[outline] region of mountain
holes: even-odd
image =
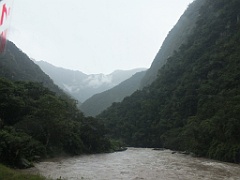
[[[115,139],[120,139],[130,146],[143,147],[162,147],[177,150],[191,152],[197,156],[201,156],[236,163],[240,163],[240,51],[240,0],[195,0],[188,8],[185,12],[194,12],[198,14],[197,18],[193,21],[194,27],[182,45],[169,57],[164,65],[160,69],[156,78],[151,85],[135,92],[120,103],[115,103],[97,117],[103,121],[109,132],[109,136]]]
[[[40,66],[42,70],[52,78],[54,82],[66,92],[71,95],[76,99],[81,102],[83,102],[95,94],[100,93],[109,89],[117,85],[123,81],[127,79],[137,72],[141,71],[146,69],[141,68],[137,69],[129,70],[123,71],[125,70],[117,70],[112,73],[108,75],[100,74],[94,74],[88,75],[83,73],[79,71],[70,70],[54,66],[46,62],[42,61],[33,61]]]
[[[131,77],[118,85],[108,90],[98,94],[93,95],[93,96],[85,101],[80,107],[83,113],[87,116],[95,116],[99,114],[104,110],[111,106],[112,103],[122,101],[125,97],[129,96],[138,89],[139,86],[142,79],[145,74],[146,71],[142,71],[135,74]]]
[[[25,81],[38,82],[42,83],[44,87],[46,87],[60,95],[65,95],[62,90],[59,89],[53,82],[48,75],[47,75],[41,70],[39,66],[38,66],[23,52],[18,48],[17,48],[15,44],[9,41],[8,41],[6,45],[6,48],[4,53],[0,55],[0,77],[2,77],[15,81]]]
[[[116,145],[112,146],[111,142],[105,135],[105,129],[103,124],[96,119],[91,117],[85,118],[82,112],[78,109],[76,101],[66,96],[40,68],[24,53],[15,46],[12,42],[8,42],[5,53],[0,55],[0,162],[15,167],[25,168],[33,166],[29,161],[38,161],[42,158],[51,157],[63,154],[76,155],[81,154],[106,152],[116,148]]]
[[[152,63],[150,68],[147,70],[146,74],[143,78],[140,87],[142,88],[151,84],[157,77],[158,72],[161,68],[166,62],[169,57],[173,55],[174,51],[177,51],[182,44],[187,42],[186,41],[188,36],[192,33],[194,28],[195,28],[196,21],[199,15],[198,11],[201,6],[204,2],[206,0],[201,0],[203,1],[197,1],[192,4],[191,3],[191,8],[188,8],[180,18],[177,23],[174,27],[168,34],[163,43],[160,49]],[[195,11],[191,11],[194,7]]]

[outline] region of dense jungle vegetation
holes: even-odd
[[[22,82],[24,81],[14,82],[0,77],[0,158],[0,162],[9,165],[19,167],[26,167],[26,160],[31,161],[38,160],[44,157],[50,157],[64,153],[74,155],[85,153],[96,153],[109,151],[111,146],[110,142],[105,136],[104,126],[95,119],[90,117],[86,118],[77,108],[75,100],[62,96],[58,96],[47,88],[43,87],[41,83],[31,82]]]
[[[130,146],[143,147],[163,147],[172,149],[192,152],[197,155],[225,161],[240,163],[240,45],[240,0],[207,0],[200,9],[196,24],[192,34],[188,36],[187,42],[181,45],[178,51],[168,58],[167,62],[159,71],[157,79],[149,86],[140,91],[136,91],[132,96],[126,98],[120,103],[115,103],[99,116],[105,124],[108,130],[109,135],[113,138],[120,139]]]

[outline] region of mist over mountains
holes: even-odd
[[[193,3],[191,8],[196,10],[194,11],[188,8],[180,18],[177,23],[168,34],[163,43],[152,63],[150,68],[144,72],[139,73],[126,80],[117,86],[113,88],[103,92],[95,95],[85,101],[80,107],[83,112],[87,115],[96,116],[104,110],[108,108],[113,103],[122,101],[125,97],[129,96],[136,91],[144,88],[148,86],[157,79],[159,70],[165,65],[169,57],[171,57],[179,48],[182,44],[187,42],[187,37],[192,33],[195,26],[196,21],[199,14],[198,11],[201,6],[205,1],[200,1]]]
[[[118,85],[112,88],[101,93],[96,94],[91,97],[81,104],[80,108],[83,113],[87,116],[95,116],[99,114],[106,109],[112,105],[112,103],[121,102],[125,97],[129,96],[137,90],[139,89],[141,82],[141,81],[144,76],[146,72],[147,71],[142,71],[133,75],[133,76],[126,80],[122,82]]]
[[[182,16],[178,23],[171,32],[177,33],[174,37],[170,32],[165,42],[169,39],[174,38],[166,46],[163,44],[151,67],[146,74],[148,85],[132,94],[119,103],[115,103],[96,118],[101,118],[109,131],[109,136],[115,139],[120,139],[125,142],[128,146],[141,147],[158,147],[190,152],[196,155],[230,162],[239,163],[240,159],[240,79],[240,0],[195,0],[188,8]],[[148,76],[154,66],[156,76]],[[158,59],[158,57],[164,57],[165,52],[162,48],[166,48],[168,56]],[[182,25],[184,30],[177,31]],[[181,38],[182,33],[186,33],[183,38]],[[184,23],[190,25],[184,27]],[[174,43],[179,44],[176,48]],[[188,23],[184,22],[189,19]]]
[[[112,88],[113,87],[117,85],[123,81],[129,78],[134,74],[140,71],[147,70],[143,68],[139,68],[131,70],[117,70],[112,73],[107,75],[101,74],[92,74],[88,75],[83,73],[79,71],[66,69],[54,66],[44,61],[34,61],[36,64],[40,66],[42,70],[52,78],[55,83],[56,84],[67,93],[74,97],[77,100],[81,103],[83,102],[95,94],[97,94]]]
[[[179,19],[175,26],[170,30],[161,47],[155,57],[150,67],[143,78],[141,84],[141,88],[148,86],[157,78],[158,72],[164,65],[167,61],[169,57],[170,57],[178,50],[181,45],[187,42],[187,37],[193,32],[195,25],[196,27],[196,22],[199,15],[198,11],[201,6],[204,2],[204,0],[200,1],[198,1],[191,4],[191,8],[195,8],[195,11],[191,11],[189,7]]]
[[[83,113],[78,109],[76,100],[65,94],[58,86],[54,84],[52,79],[42,71],[40,67],[33,62],[33,61],[13,43],[8,40],[6,48],[4,53],[0,54],[0,162],[13,167],[25,168],[32,167],[32,161],[43,158],[56,156],[62,153],[72,155],[101,152],[105,152],[111,150],[111,143],[109,139],[105,137],[104,127],[96,119],[84,117]]]
[[[93,75],[87,75],[79,71],[74,71],[56,67],[48,63],[41,61],[34,62],[12,43],[8,42],[5,54],[0,56],[0,138],[5,139],[0,144],[0,161],[7,163],[18,163],[22,157],[32,159],[33,157],[65,152],[75,155],[84,153],[103,152],[111,149],[112,145],[109,139],[123,141],[127,146],[141,147],[168,148],[174,150],[191,152],[198,156],[236,163],[240,163],[240,45],[240,0],[195,0],[188,8],[168,35],[152,64],[150,70],[138,69],[127,71],[116,71],[108,75],[99,74]],[[81,102],[86,101],[80,106],[85,115],[92,115],[97,117],[85,117],[82,112],[78,109],[76,101],[68,97],[63,90],[77,99]]]

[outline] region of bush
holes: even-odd
[[[45,149],[43,145],[37,141],[35,140],[30,136],[22,132],[16,132],[14,128],[10,127],[5,127],[4,129],[0,130],[0,161],[10,165],[13,166],[19,166],[19,162],[20,163],[22,158],[32,161],[37,156],[43,156],[45,153]]]
[[[38,175],[31,175],[18,172],[0,164],[0,179],[3,180],[45,180],[47,179],[43,177]]]

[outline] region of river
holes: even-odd
[[[129,148],[126,151],[106,154],[85,155],[69,158],[53,159],[35,164],[35,168],[27,171],[37,171],[43,176],[54,179],[60,178],[70,180],[240,180],[240,165],[236,164],[227,163],[201,158],[197,158],[178,153],[174,153],[170,150],[158,151],[146,148]]]

